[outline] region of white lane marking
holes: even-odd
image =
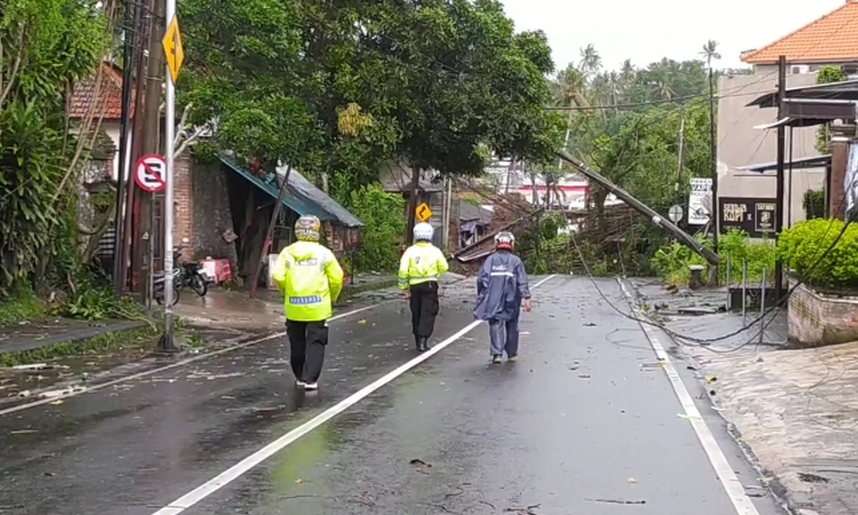
[[[337,404],[329,408],[312,419],[285,434],[204,484],[161,509],[153,513],[153,515],[176,515],[193,506],[230,483],[275,454],[365,398],[377,390],[393,381],[406,372],[420,364],[461,338],[483,322],[478,320],[469,324],[447,339],[435,345],[428,351],[414,358],[361,389]],[[535,289],[557,275],[553,274],[536,283],[532,288]]]
[[[688,419],[734,508],[739,515],[759,515],[758,510],[746,493],[742,484],[729,463],[711,431],[703,419],[693,399],[665,350],[649,325],[638,322],[650,343],[658,359],[663,363],[663,367],[675,393]],[[646,316],[638,310],[622,279],[617,279],[625,298],[638,318]]]
[[[72,390],[62,395],[50,397],[0,410],[0,416],[6,415],[54,402],[58,399],[64,399],[89,392],[93,392],[129,381],[138,379],[187,365],[191,363],[244,348],[266,341],[285,336],[287,332],[283,331],[213,351],[201,354],[172,363],[168,365],[122,377],[89,387]],[[336,315],[330,318],[327,322],[331,322],[375,308],[386,302],[370,305]]]

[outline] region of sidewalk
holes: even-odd
[[[754,459],[775,494],[782,498],[794,512],[803,515],[853,515],[858,513],[858,490],[855,485],[858,478],[858,342],[812,349],[787,350],[782,347],[749,345],[738,348],[757,331],[749,331],[740,336],[707,347],[678,345],[676,349],[682,357],[690,359],[710,393],[713,408],[727,421],[737,439]],[[710,338],[734,331],[742,326],[741,315],[722,314],[668,319],[666,327],[683,334]],[[648,298],[647,303],[668,302],[655,285],[635,279],[635,283]],[[785,322],[776,319],[765,339],[771,342],[784,341]],[[694,294],[698,300],[705,294]]]

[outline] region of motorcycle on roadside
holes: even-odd
[[[181,288],[190,287],[198,296],[203,297],[207,294],[208,286],[205,278],[201,272],[202,268],[200,264],[196,262],[183,262],[181,259],[181,252],[184,246],[178,246],[173,249],[173,259],[174,265],[172,273],[173,277],[173,300],[172,305],[178,304]],[[164,270],[154,273],[153,282],[153,297],[160,306],[164,303],[164,297],[165,275]],[[188,238],[183,238],[182,243],[189,243]]]

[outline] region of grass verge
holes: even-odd
[[[97,353],[112,349],[119,349],[129,344],[144,344],[152,341],[163,333],[160,325],[153,324],[111,332],[92,337],[64,342],[32,350],[5,354],[0,354],[0,367],[8,367],[32,363],[49,361],[58,358],[72,356],[83,356]]]

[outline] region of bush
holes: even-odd
[[[365,224],[361,231],[361,249],[354,258],[354,265],[357,272],[374,271],[391,271],[397,268],[400,256],[399,245],[405,234],[407,222],[405,215],[405,200],[399,195],[386,193],[379,185],[370,185],[350,192],[345,204],[353,214]]]
[[[844,230],[845,222],[838,219],[814,219],[801,222],[783,232],[778,243],[777,252],[785,267],[804,279],[809,285],[830,288],[858,288],[858,227],[851,225]],[[844,234],[837,240],[841,233]]]
[[[807,190],[803,197],[803,206],[807,220],[823,217],[825,212],[825,195],[824,190]]]
[[[730,283],[741,283],[743,262],[747,263],[748,269],[747,282],[761,282],[764,268],[771,284],[774,278],[774,270],[777,253],[773,243],[767,240],[751,241],[746,232],[738,230],[731,230],[719,239],[719,255],[721,259],[720,278],[722,282],[727,282],[727,266],[728,256],[731,263]],[[708,265],[704,259],[682,244],[675,242],[658,250],[651,261],[652,268],[666,283],[674,285],[687,285],[690,276],[689,265]],[[707,247],[712,248],[711,240],[697,239]]]

